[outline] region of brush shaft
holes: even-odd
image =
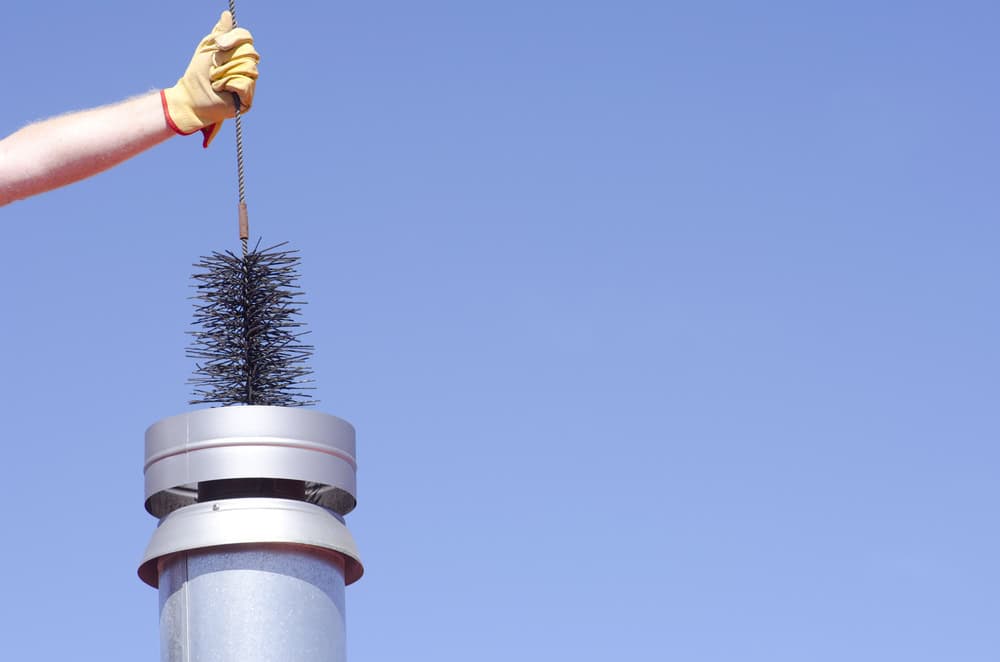
[[[243,147],[243,139],[241,109],[241,103],[238,95],[233,94],[235,110],[234,119],[236,134],[236,147],[239,205],[239,227],[243,256],[248,255],[248,242],[249,234],[245,190],[245,177]],[[229,10],[232,17],[232,22],[234,29],[237,25],[235,0],[229,0]]]

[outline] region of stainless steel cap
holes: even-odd
[[[313,410],[290,407],[255,406],[232,406],[199,410],[163,419],[148,428],[145,435],[145,508],[151,514],[161,519],[179,508],[196,503],[198,482],[239,478],[271,478],[305,481],[314,502],[344,516],[356,506],[356,457],[355,430],[351,424],[337,417]]]
[[[189,551],[235,546],[260,545],[275,546],[288,545],[303,546],[340,555],[345,563],[345,583],[349,585],[362,577],[363,569],[353,537],[338,516],[321,507],[300,501],[268,498],[242,498],[200,503],[177,510],[161,521],[143,555],[138,574],[145,583],[155,588],[159,586],[159,561],[175,554]]]

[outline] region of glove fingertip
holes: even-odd
[[[233,29],[233,18],[231,13],[227,10],[221,12],[219,20],[213,29],[213,33],[223,33],[228,32]]]

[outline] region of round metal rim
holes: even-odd
[[[236,478],[268,478],[300,480],[309,484],[313,502],[345,515],[356,507],[356,453],[355,430],[349,422],[319,411],[290,407],[256,406],[232,406],[197,410],[162,419],[148,428],[145,437],[145,508],[158,519],[195,502],[198,482]]]
[[[158,561],[169,555],[197,549],[258,544],[284,544],[310,547],[337,553],[345,560],[345,581],[348,585],[360,579],[364,571],[356,545],[347,527],[336,514],[320,506],[298,501],[266,498],[241,498],[199,503],[174,511],[160,523],[146,549],[138,569],[140,580],[157,589],[159,582]]]

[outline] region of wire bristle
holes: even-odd
[[[314,348],[301,342],[303,323],[298,321],[302,293],[297,284],[299,257],[296,250],[281,250],[285,243],[259,250],[260,240],[253,250],[241,257],[231,252],[214,252],[193,265],[201,271],[193,275],[197,292],[193,325],[199,329],[189,332],[194,338],[186,355],[198,361],[195,374],[188,382],[194,386],[191,404],[305,406],[317,403],[304,392],[314,390],[307,376],[313,372],[305,363],[312,354]]]

